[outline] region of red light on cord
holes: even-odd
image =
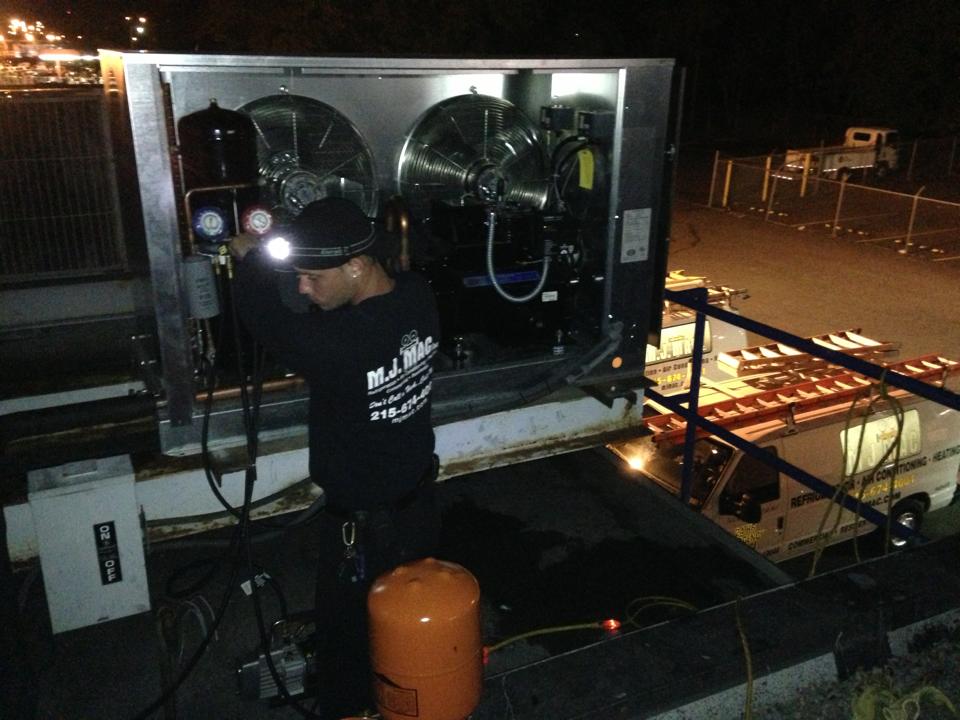
[[[490,650],[490,646],[482,646],[482,661],[483,665],[487,665],[489,662]]]
[[[607,630],[612,631],[619,629],[621,627],[621,623],[615,619],[611,618],[601,622],[601,627]]]

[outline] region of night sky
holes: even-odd
[[[99,0],[48,0],[38,3],[0,1],[0,10],[12,13],[32,8],[49,27],[70,35],[83,34],[88,47],[128,47],[125,14],[145,14],[149,20],[148,47],[156,50],[277,54],[328,54],[546,57],[677,57],[686,69],[685,125],[696,134],[773,142],[806,131],[817,135],[860,122],[896,125],[908,135],[939,135],[957,130],[960,95],[960,3],[950,0],[877,1],[805,0],[791,4],[769,0],[617,0],[576,4],[519,0],[415,0],[274,0],[269,3],[241,3],[234,0],[155,0],[139,3]]]

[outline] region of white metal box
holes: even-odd
[[[137,509],[134,472],[128,455],[75,462],[30,472],[28,476],[28,498],[34,521],[48,606],[53,632],[58,633],[146,611],[150,606],[141,531]]]

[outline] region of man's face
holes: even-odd
[[[354,291],[354,285],[352,281],[348,264],[334,268],[319,270],[305,270],[297,269],[298,279],[298,292],[306,296],[323,310],[332,310],[351,302]]]

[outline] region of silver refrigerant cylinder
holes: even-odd
[[[189,316],[195,319],[208,319],[220,314],[218,291],[211,258],[203,255],[192,255],[184,258],[182,268],[185,291],[187,297]]]

